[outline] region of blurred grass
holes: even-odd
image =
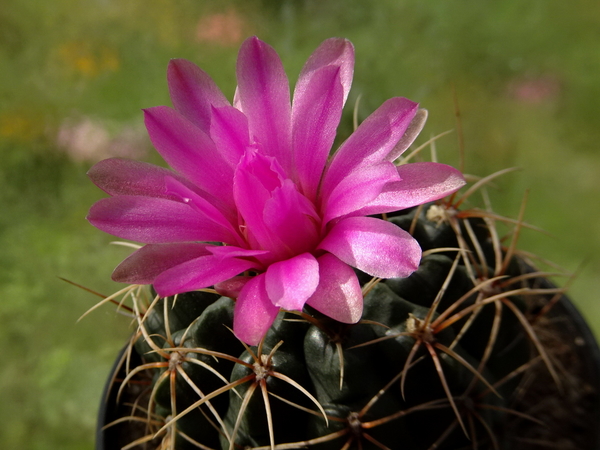
[[[598,203],[600,192],[599,120],[600,77],[600,3],[589,0],[546,0],[489,2],[433,0],[428,2],[385,0],[208,1],[128,0],[7,0],[0,5],[0,293],[0,343],[4,356],[0,372],[0,390],[4,405],[0,410],[0,449],[84,449],[93,447],[96,408],[107,372],[128,334],[128,320],[107,307],[76,323],[78,319],[98,298],[57,279],[61,276],[108,295],[119,288],[109,280],[111,270],[129,251],[108,245],[112,238],[90,227],[84,219],[89,206],[102,195],[84,176],[95,159],[132,149],[157,162],[141,129],[140,108],[169,103],[164,71],[170,57],[188,57],[209,72],[231,99],[235,86],[235,59],[240,40],[254,33],[277,48],[293,80],[307,56],[325,38],[338,35],[352,39],[358,55],[350,107],[360,93],[359,117],[364,118],[388,97],[400,95],[416,100],[430,111],[430,119],[421,140],[455,127],[454,91],[460,107],[468,173],[483,175],[514,165],[523,171],[504,176],[490,194],[497,212],[516,216],[525,189],[530,191],[526,220],[549,231],[554,237],[525,230],[520,247],[574,270],[588,257],[589,261],[570,291],[597,334],[600,330],[599,274],[600,222]],[[444,162],[458,164],[458,139],[455,133],[437,142],[438,158]],[[349,106],[339,135],[348,135],[351,125]],[[97,153],[81,154],[88,143]],[[79,141],[69,137],[79,129]]]

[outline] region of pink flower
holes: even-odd
[[[425,115],[417,112],[417,104],[403,98],[391,98],[366,119],[329,160],[330,150],[352,80],[355,53],[349,40],[330,39],[322,43],[306,62],[297,82],[291,103],[289,85],[280,59],[273,48],[253,36],[242,44],[237,63],[238,89],[232,106],[207,74],[187,60],[172,60],[168,69],[168,82],[174,109],[162,106],[145,109],[145,122],[152,143],[174,171],[145,163],[111,158],[94,165],[89,174],[93,181],[112,197],[100,200],[91,208],[88,219],[97,228],[120,237],[147,244],[121,263],[112,274],[115,281],[153,285],[161,297],[212,286],[220,292],[237,299],[234,314],[234,333],[250,345],[257,344],[273,322],[280,309],[300,310],[307,304],[338,321],[355,324],[362,315],[362,292],[352,266],[378,278],[406,277],[418,268],[422,249],[410,235],[390,222],[368,216],[406,208],[444,197],[464,185],[462,174],[447,165],[426,162],[394,166],[393,161],[410,145],[420,129]]]

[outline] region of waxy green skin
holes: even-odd
[[[415,318],[423,321],[450,271],[457,252],[445,251],[425,256],[416,272],[408,278],[382,280],[365,295],[362,321],[352,325],[339,323],[309,308],[304,311],[312,317],[311,324],[295,314],[282,313],[264,338],[260,351],[266,356],[278,345],[270,360],[270,369],[291,378],[317,399],[329,418],[327,424],[313,402],[295,387],[273,376],[266,376],[266,382],[276,444],[314,440],[331,434],[334,438],[310,445],[311,449],[340,449],[350,441],[349,448],[378,449],[373,440],[391,449],[428,449],[457,419],[449,404],[436,367],[423,345],[411,358],[414,362],[403,381],[403,396],[400,375],[415,343],[414,337],[406,334]],[[255,359],[231,333],[234,301],[214,294],[195,292],[178,296],[174,306],[172,297],[159,302],[145,322],[149,335],[166,336],[163,301],[168,301],[169,325],[173,340],[178,345],[185,332],[184,347],[205,349],[225,353],[252,364]],[[492,430],[502,425],[507,413],[477,406],[483,404],[503,408],[510,408],[519,377],[497,387],[500,397],[492,393],[459,362],[438,351],[439,359],[448,386],[463,417],[474,411]],[[239,419],[235,441],[236,449],[270,446],[269,428],[261,388],[256,389],[241,418],[242,399],[251,385],[249,381],[214,398],[211,402],[231,435]],[[514,314],[505,308],[502,312],[500,329],[490,356],[481,374],[492,385],[531,359],[531,345]],[[486,349],[496,309],[491,303],[482,309],[453,350],[476,370]],[[178,419],[176,428],[209,448],[229,449],[230,443],[207,421],[214,416],[203,406],[204,415],[197,410]],[[430,222],[425,215],[426,205],[412,230],[423,249],[458,248],[455,231],[447,224]],[[463,265],[459,263],[446,289],[434,318],[475,287]],[[198,365],[183,363],[183,369],[205,395],[224,386],[224,382]],[[252,374],[252,368],[224,359],[197,355],[231,382]],[[198,401],[199,395],[178,374],[175,394],[177,414]],[[165,417],[171,414],[171,387],[168,377],[156,390],[156,411]],[[477,236],[489,265],[493,269],[494,253],[481,219],[468,219]],[[458,424],[439,444],[438,448],[453,449],[471,445]],[[436,335],[434,341],[450,347],[466,321],[465,317]],[[397,213],[388,220],[408,230],[413,222],[417,209]],[[149,346],[140,337],[135,347],[149,362],[161,359],[154,353],[147,353]],[[360,425],[394,415],[400,416],[393,420],[361,430]],[[179,436],[175,448],[185,450],[197,447]],[[315,411],[311,414],[280,400],[276,396]],[[511,296],[512,303],[524,310],[525,299]],[[477,296],[473,293],[457,310],[469,307]],[[517,263],[509,265],[508,275],[520,275]],[[476,423],[477,435],[485,441],[486,431]],[[440,407],[411,410],[429,402]],[[367,283],[371,277],[358,273],[361,283]],[[343,380],[340,387],[340,362],[343,358]],[[377,395],[378,400],[364,410],[366,405]],[[156,369],[154,379],[158,378],[160,370]]]

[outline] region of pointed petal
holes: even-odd
[[[261,274],[248,281],[242,289],[235,305],[234,314],[234,321],[233,325],[236,336],[244,342],[250,345],[257,345],[265,334],[275,319],[280,309],[273,305],[268,296],[265,285],[265,275]]]
[[[421,248],[415,239],[408,233],[392,223],[379,219],[367,217],[350,217],[341,220],[334,225],[319,247],[335,255],[342,261],[371,275],[383,278],[406,277],[417,269],[421,258]]]
[[[326,170],[323,180],[322,193],[326,197],[336,185],[349,174],[360,167],[376,164],[386,160],[386,158],[404,134],[417,111],[418,104],[404,98],[393,98],[388,100],[369,116],[341,146],[335,154],[329,166]]]
[[[231,234],[219,224],[204,216],[187,204],[166,199],[135,196],[118,196],[100,200],[92,206],[87,218],[90,223],[101,230],[119,237],[145,243],[171,243],[185,241],[207,241],[230,242]]]
[[[420,133],[426,122],[428,114],[427,110],[423,109],[419,109],[405,132],[403,136],[386,158],[388,161],[393,161],[403,154],[405,150],[409,148]]]
[[[319,241],[320,219],[312,203],[299,192],[291,180],[287,179],[283,182],[282,186],[273,190],[271,197],[265,203],[262,217],[266,232],[270,235],[277,236],[281,247],[272,250],[283,259],[287,259],[292,254],[297,254],[314,250]]]
[[[174,108],[203,131],[208,134],[211,122],[211,107],[218,107],[230,105],[226,98],[211,78],[204,71],[194,64],[184,59],[174,59],[170,61],[167,72],[167,77],[171,99],[173,103]]]
[[[288,174],[292,166],[291,153],[291,109],[289,83],[280,59],[274,49],[255,37],[246,40],[241,46],[237,62],[238,93],[242,111],[248,118],[251,134],[259,144],[263,153],[277,158]]]
[[[292,130],[294,165],[295,173],[303,193],[310,198],[314,200],[324,168],[336,135],[336,130],[342,114],[344,92],[340,79],[340,68],[335,66],[327,66],[310,74],[310,79],[305,79],[302,87],[297,85],[294,97],[292,112]]]
[[[166,178],[176,179],[181,183],[192,189],[193,185],[183,178],[171,170],[143,162],[118,158],[109,158],[97,163],[88,171],[88,175],[93,183],[110,195],[135,195],[174,199],[166,192],[165,181]]]
[[[324,314],[339,322],[348,323],[355,323],[359,321],[362,315],[363,307],[363,297],[359,281],[353,269],[345,263],[341,261],[335,256],[329,253],[326,253],[317,259],[319,264],[319,284],[313,295],[308,299],[307,304]]]
[[[397,170],[401,180],[392,182],[385,186],[380,195],[369,204],[355,213],[357,215],[371,215],[400,210],[437,200],[453,193],[465,185],[466,181],[460,171],[450,166],[438,163],[428,162],[406,164],[398,166]]]
[[[343,103],[345,103],[351,87],[353,75],[355,58],[354,53],[354,48],[351,42],[345,39],[337,38],[331,38],[326,40],[314,51],[305,64],[299,76],[294,93],[294,101],[296,101],[297,95],[311,90],[314,81],[312,78],[315,72],[324,67],[329,66],[339,67],[339,73],[341,84],[343,88]]]
[[[213,245],[207,248],[209,252],[220,260],[231,258],[251,258],[262,255],[268,253],[268,251],[243,248],[232,245]]]
[[[325,205],[323,208],[324,213],[323,223],[326,223],[334,219],[351,213],[362,208],[378,197],[384,187],[388,184],[399,180],[398,174],[396,168],[392,162],[384,162],[376,165],[366,167],[355,171],[340,182],[326,199]]]
[[[245,115],[234,107],[226,106],[225,107],[215,108],[212,109],[212,117],[210,129],[210,134],[211,138],[216,145],[223,158],[233,167],[237,166],[239,161],[250,142],[249,138],[248,121]]]
[[[233,184],[235,203],[245,226],[248,241],[252,248],[261,248],[278,252],[282,247],[281,240],[266,227],[264,220],[264,210],[266,202],[270,199],[272,190],[281,186],[282,179],[277,163],[273,158],[267,157],[255,151],[248,151],[243,157],[235,172]]]
[[[244,275],[234,277],[219,283],[215,283],[214,288],[218,294],[234,299],[238,298],[242,289],[248,281],[254,278],[250,276],[242,276]]]
[[[211,254],[206,250],[207,244],[193,243],[176,243],[174,244],[150,244],[143,247],[132,254],[117,266],[112,275],[113,280],[119,282],[137,284],[152,284],[158,275],[167,270],[192,259]]]
[[[160,106],[144,110],[145,122],[151,141],[161,155],[172,168],[183,175],[201,189],[215,197],[221,199],[233,208],[233,203],[231,187],[233,176],[233,167],[226,162],[218,152],[214,143],[207,135],[176,111],[170,108]]]
[[[290,259],[271,264],[267,270],[265,279],[266,283],[266,289],[270,299],[274,305],[289,310],[302,310],[306,301],[315,291],[319,282],[319,265],[315,257],[308,253],[304,253]]]
[[[203,217],[207,219],[214,224],[216,230],[219,226],[222,230],[222,239],[219,241],[229,244],[236,244],[241,245],[244,241],[232,224],[237,224],[237,214],[233,218],[231,214],[229,219],[216,207],[212,203],[196,193],[195,191],[189,188],[183,183],[176,179],[171,177],[166,177],[164,181],[165,193],[172,199],[188,205]]]
[[[164,297],[208,287],[224,281],[236,276],[243,272],[252,268],[257,264],[253,261],[235,258],[221,258],[211,254],[193,259],[171,268],[161,273],[154,281],[154,286],[158,294]]]

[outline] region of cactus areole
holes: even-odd
[[[571,402],[587,413],[572,425],[559,420],[568,435],[588,420],[598,420],[596,370],[565,362],[545,346],[564,329],[543,334],[552,306],[565,302],[563,293],[519,256],[515,244],[523,220],[508,221],[489,210],[458,209],[481,182],[461,196],[456,192],[466,183],[460,171],[432,161],[410,163],[403,154],[423,128],[427,113],[405,97],[385,101],[332,153],[332,146],[352,81],[355,49],[347,39],[326,39],[304,64],[291,98],[288,79],[275,50],[254,36],[242,44],[237,63],[237,91],[231,104],[205,72],[187,60],[171,60],[167,75],[173,108],[162,106],[145,109],[145,123],[152,143],[171,169],[119,158],[102,161],[89,170],[90,179],[110,196],[93,205],[87,219],[102,231],[144,244],[114,270],[113,279],[131,285],[124,290],[138,327],[116,371],[117,387],[109,391],[105,414],[109,425],[100,435],[98,448],[223,449],[392,449],[529,448],[527,442],[554,442],[555,416],[543,417],[531,411],[549,397],[540,384],[571,393]],[[587,391],[565,385],[562,363],[569,365]],[[515,227],[509,244],[498,236],[497,222]],[[597,351],[594,341],[584,340],[587,352]],[[570,437],[576,448],[583,448],[581,439]],[[122,431],[125,423],[133,424],[136,431]]]

